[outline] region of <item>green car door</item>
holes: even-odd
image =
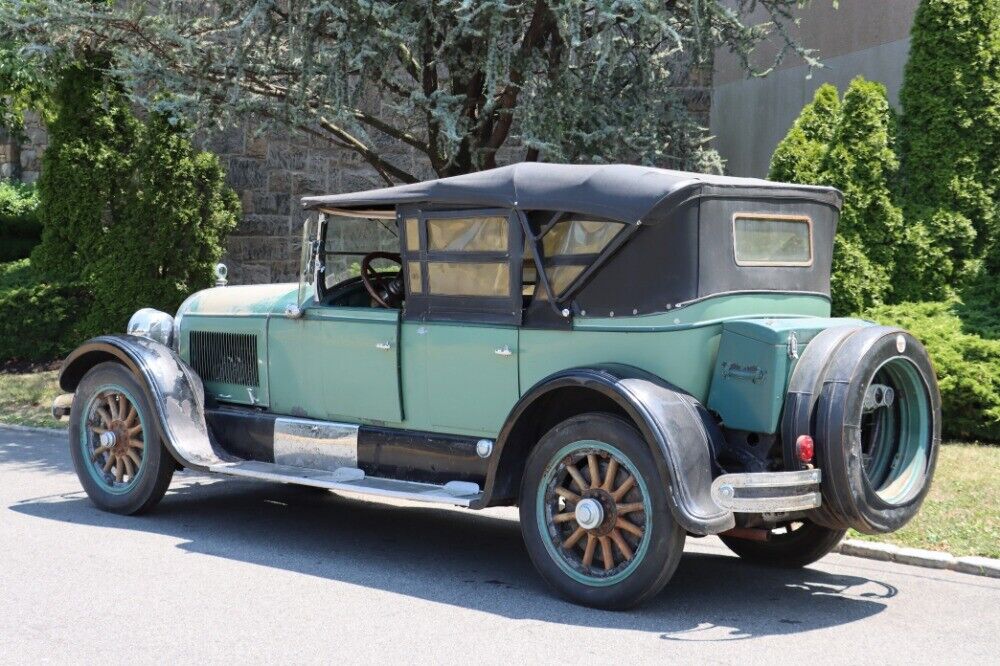
[[[399,379],[399,314],[397,310],[357,307],[333,307],[312,304],[306,307],[300,317],[295,319],[276,317],[270,320],[268,332],[268,360],[273,412],[330,420],[398,423],[402,418]]]
[[[518,326],[521,308],[521,288],[520,253],[511,251],[524,242],[518,218],[507,210],[426,211],[404,207],[400,212],[400,227],[404,230],[403,257],[406,284],[404,373],[412,369],[425,377],[426,398],[418,401],[425,413],[418,415],[408,406],[408,418],[425,422],[432,430],[495,437],[519,395],[518,362]]]
[[[453,432],[496,437],[519,394],[517,349],[518,329],[511,327],[475,326],[438,323],[428,323],[423,327],[426,331],[427,380],[430,418],[433,426]]]

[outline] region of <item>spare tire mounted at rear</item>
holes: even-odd
[[[851,528],[870,534],[897,531],[916,514],[929,488],[940,444],[940,402],[934,371],[924,347],[914,337],[898,329],[876,326],[847,330],[829,330],[819,345],[824,353],[811,355],[807,349],[791,381],[783,435],[787,442],[802,434],[811,433],[816,441],[817,463],[823,474],[823,505],[812,512],[814,521],[835,529]]]

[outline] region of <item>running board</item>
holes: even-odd
[[[446,504],[467,507],[483,497],[478,484],[460,481],[453,481],[440,485],[366,476],[364,470],[352,467],[341,467],[333,471],[313,469],[253,461],[242,461],[233,463],[223,463],[210,466],[209,471],[230,476],[301,485],[407,500]]]

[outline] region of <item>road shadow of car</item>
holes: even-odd
[[[115,529],[137,530],[177,538],[185,551],[232,559],[520,619],[656,633],[666,641],[718,641],[803,632],[858,621],[881,612],[897,590],[890,585],[864,577],[834,574],[814,569],[788,571],[752,566],[722,554],[686,553],[675,576],[664,592],[651,602],[625,614],[578,607],[555,598],[532,568],[515,521],[482,513],[385,504],[310,489],[242,481],[218,481],[181,474],[166,498],[152,513],[137,518],[99,512],[81,492],[21,501],[10,509],[33,517]]]

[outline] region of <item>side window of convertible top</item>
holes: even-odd
[[[569,217],[558,221],[542,236],[542,248],[546,273],[555,295],[563,293],[612,241],[625,225],[610,221]]]
[[[455,296],[509,298],[511,293],[510,260],[510,221],[505,215],[434,216],[432,212],[426,218],[407,218],[405,223],[406,245],[409,260],[407,270],[411,293],[426,293],[431,296]],[[419,228],[422,220],[425,229]],[[426,236],[419,236],[422,230]]]

